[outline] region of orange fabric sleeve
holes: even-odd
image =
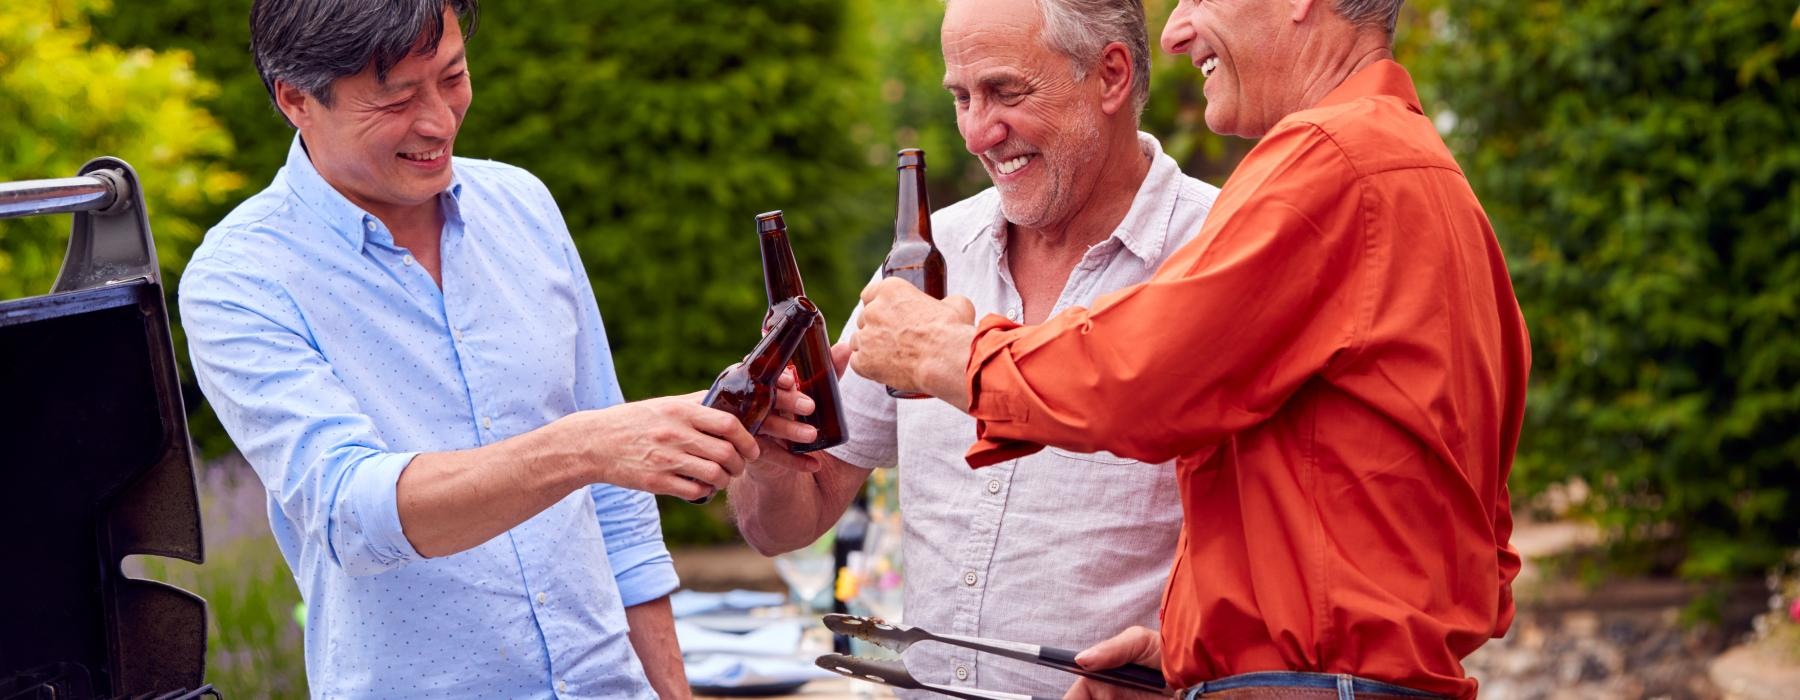
[[[1269,133],[1261,148],[1280,148],[1287,157],[1262,161],[1271,165],[1233,175],[1237,201],[1221,198],[1200,235],[1173,255],[1150,281],[1101,297],[1091,309],[1070,308],[1036,327],[1018,327],[994,316],[981,321],[967,372],[979,440],[966,456],[971,466],[984,466],[1031,453],[1047,444],[1084,453],[1102,450],[1151,463],[1207,449],[1228,436],[1271,415],[1300,386],[1353,344],[1365,305],[1354,287],[1365,244],[1357,198],[1330,195],[1360,190],[1349,184],[1356,176],[1337,147],[1314,125],[1299,123]]]

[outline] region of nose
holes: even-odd
[[[960,114],[958,120],[959,131],[965,140],[965,146],[969,153],[979,156],[1006,140],[1008,133],[1008,128],[1000,116],[981,99],[972,99],[969,107]]]
[[[1165,52],[1172,55],[1188,54],[1196,37],[1191,17],[1186,3],[1178,3],[1171,15],[1160,38],[1160,45]]]
[[[414,129],[419,135],[434,139],[450,139],[456,130],[456,116],[450,103],[442,91],[429,91],[429,94],[424,96],[418,115],[414,122]]]

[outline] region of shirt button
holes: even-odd
[[[966,681],[970,675],[968,669],[964,666],[957,666],[954,672],[957,679],[962,681]]]
[[[493,422],[491,417],[485,416],[481,418],[483,427],[491,431],[493,427]]]
[[[1012,307],[1008,309],[1007,314],[1008,319],[1017,322],[1020,317],[1020,313],[1018,307]]]
[[[1002,485],[998,480],[990,480],[986,487],[989,494],[997,494],[1000,492]]]
[[[365,226],[366,230],[371,232],[375,231],[377,227],[376,223],[372,220],[365,220]]]
[[[963,577],[963,582],[969,586],[973,586],[977,584],[978,580],[977,574],[973,572],[966,572]]]
[[[456,341],[460,342],[464,341],[464,337],[463,332],[459,329],[453,329],[453,335]]]
[[[543,605],[547,603],[548,598],[547,593],[539,592],[536,596],[536,600],[539,605]]]
[[[408,255],[403,258],[403,264],[407,266],[411,266],[416,262],[412,255]]]
[[[559,692],[564,693],[568,693],[568,685],[565,680],[558,680],[557,684],[557,688]]]

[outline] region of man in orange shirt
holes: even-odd
[[[976,468],[1050,446],[1085,452],[1103,450],[1150,463],[1176,458],[1185,523],[1163,605],[1161,634],[1134,628],[1083,653],[1080,662],[1096,669],[1133,661],[1158,665],[1185,697],[1473,697],[1477,683],[1465,676],[1460,660],[1510,625],[1519,559],[1508,543],[1512,526],[1506,482],[1522,418],[1529,356],[1526,332],[1494,234],[1467,181],[1421,108],[1408,73],[1390,57],[1399,0],[1181,0],[1162,38],[1165,51],[1189,55],[1206,80],[1207,123],[1216,132],[1263,139],[1233,173],[1198,236],[1167,260],[1150,280],[1028,327],[992,315],[972,325],[967,303],[934,301],[898,280],[867,288],[851,366],[874,381],[928,392],[976,416],[979,440],[967,457]],[[1071,695],[1109,696],[1116,690],[1083,681]]]

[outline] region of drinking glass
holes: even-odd
[[[835,577],[835,563],[833,553],[834,533],[829,532],[808,546],[775,557],[776,571],[788,587],[803,616],[811,616],[815,610],[815,601],[822,593],[831,587]]]

